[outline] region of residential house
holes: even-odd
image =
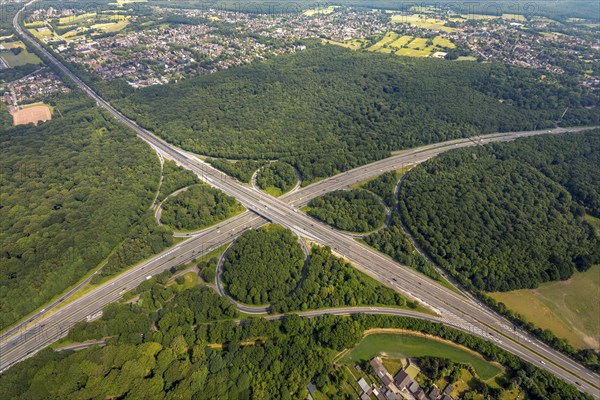
[[[394,382],[397,387],[401,390],[412,383],[412,380],[404,370],[402,370],[398,372],[394,378]]]

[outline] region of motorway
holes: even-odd
[[[314,220],[297,209],[312,199],[328,192],[406,165],[419,163],[451,149],[478,145],[496,141],[507,141],[532,135],[582,131],[586,128],[504,133],[440,143],[400,152],[391,157],[313,184],[280,198],[274,198],[240,183],[188,153],[165,142],[131,121],[99,96],[21,29],[18,23],[21,11],[15,17],[13,23],[18,33],[40,51],[67,76],[117,120],[135,131],[138,136],[147,142],[161,155],[196,173],[201,179],[237,199],[251,211],[196,234],[188,240],[135,267],[97,288],[28,324],[17,332],[5,336],[0,344],[0,372],[65,335],[70,326],[99,311],[105,305],[120,298],[124,292],[138,285],[151,275],[187,262],[231,241],[246,229],[255,228],[269,221],[287,227],[300,236],[330,247],[339,255],[351,261],[356,268],[435,311],[446,324],[492,341],[499,346],[544,369],[600,399],[600,377],[566,356],[524,333],[513,331],[512,325],[503,318],[472,299],[461,295],[396,262],[334,229]]]

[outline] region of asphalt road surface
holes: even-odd
[[[319,195],[409,164],[419,163],[450,149],[477,145],[495,141],[508,141],[523,137],[544,134],[581,131],[586,128],[568,129],[561,128],[539,131],[504,133],[435,144],[400,152],[392,157],[313,184],[281,198],[274,198],[242,184],[191,155],[163,141],[127,118],[99,96],[21,29],[18,23],[20,12],[15,15],[13,23],[18,33],[39,50],[67,76],[117,120],[134,130],[139,137],[147,142],[160,154],[195,172],[203,180],[237,199],[254,214],[248,212],[204,231],[130,270],[58,309],[47,310],[40,318],[3,337],[0,346],[0,372],[64,336],[72,325],[99,311],[108,303],[119,299],[124,292],[137,286],[149,276],[190,261],[232,240],[244,230],[257,227],[268,221],[287,227],[299,235],[331,248],[339,255],[351,261],[356,268],[435,311],[445,324],[484,338],[571,383],[581,390],[600,398],[600,376],[525,333],[513,331],[511,324],[476,301],[453,291],[396,262],[340,232],[305,215],[297,209]]]

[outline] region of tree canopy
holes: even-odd
[[[600,143],[597,132],[582,135],[576,134],[554,137],[539,137],[508,143],[450,151],[417,167],[408,174],[401,187],[399,203],[403,219],[419,243],[435,260],[462,281],[473,285],[480,290],[497,291],[535,287],[541,282],[569,278],[576,269],[583,270],[600,261],[600,244],[591,227],[581,220],[583,209],[559,182],[564,182],[582,204],[593,210],[600,187],[598,177],[593,175],[599,168]]]
[[[157,200],[161,201],[169,195],[178,190],[185,187],[200,183],[200,181],[196,174],[179,166],[173,161],[165,159],[163,167],[163,175],[159,194]]]
[[[273,304],[273,309],[277,312],[288,312],[294,310],[302,310],[332,307],[370,305],[407,306],[407,301],[401,295],[362,273],[345,261],[333,255],[330,248],[314,246],[311,251],[306,275],[302,280],[300,284],[290,295],[283,298]],[[414,303],[410,302],[409,306],[414,307]]]
[[[392,214],[390,225],[382,230],[375,232],[363,238],[366,244],[383,253],[388,255],[401,264],[412,267],[435,280],[441,280],[442,278],[434,266],[423,257],[417,250],[404,232],[400,218],[398,213],[394,210]]]
[[[256,180],[257,185],[262,189],[275,195],[279,195],[289,191],[297,184],[297,177],[294,168],[289,164],[281,162],[274,162],[268,164],[261,168],[257,175]]]
[[[132,227],[139,223],[151,204],[158,187],[160,171],[158,159],[150,147],[99,109],[79,92],[54,97],[50,100],[60,108],[62,116],[37,126],[25,125],[3,130],[0,134],[0,261],[0,327],[4,327],[32,311],[76,282],[109,255],[128,235]]]
[[[215,158],[208,158],[207,161],[209,163],[214,167],[220,170],[244,183],[249,183],[255,171],[266,163],[265,162],[254,160],[248,160],[230,161],[225,159]]]
[[[290,315],[281,320],[268,321],[263,318],[250,318],[237,324],[230,319],[238,317],[235,308],[211,289],[200,286],[178,292],[172,287],[149,281],[136,302],[125,304],[114,304],[107,306],[101,319],[90,323],[81,322],[69,334],[70,341],[105,338],[105,347],[94,346],[78,351],[55,351],[47,349],[14,366],[0,376],[4,399],[94,398],[153,399],[262,399],[273,398],[282,399],[307,398],[307,386],[310,382],[333,399],[345,399],[345,394],[337,389],[345,384],[355,385],[355,380],[345,380],[343,371],[332,365],[335,353],[357,344],[365,330],[376,328],[396,328],[422,332],[461,344],[506,367],[506,389],[480,382],[475,392],[480,395],[486,393],[492,398],[504,398],[511,385],[519,387],[533,400],[540,400],[554,397],[569,400],[591,398],[552,375],[500,349],[493,343],[454,329],[424,320],[377,315],[329,316],[306,318]],[[452,367],[449,363],[425,360],[423,370],[434,375]]]
[[[266,304],[281,300],[288,296],[298,283],[302,275],[305,256],[297,237],[290,231],[278,225],[269,225],[269,226],[245,232],[238,239],[227,251],[223,265],[222,277],[228,292],[236,299],[242,302],[252,304]]]
[[[374,179],[367,182],[360,187],[380,196],[387,206],[394,209],[396,203],[395,194],[396,185],[397,185],[401,175],[396,171],[390,171],[382,174]]]
[[[308,212],[309,215],[337,228],[345,231],[356,232],[370,232],[383,226],[386,218],[386,211],[380,200],[371,193],[363,190],[353,190],[349,191],[336,191],[328,193],[321,197],[315,198],[309,203]]]
[[[308,49],[293,55],[277,57],[267,61],[189,79],[170,85],[158,85],[134,91],[115,81],[104,91],[124,112],[165,139],[188,150],[213,157],[240,159],[282,160],[296,166],[306,183],[387,156],[390,151],[440,141],[498,131],[515,131],[553,126],[568,105],[566,125],[598,123],[597,111],[584,108],[598,103],[597,99],[564,74],[543,78],[538,71],[493,64],[465,63],[355,52],[334,46],[311,45]]]
[[[198,230],[215,224],[231,217],[243,211],[244,207],[234,198],[225,194],[220,190],[213,188],[206,184],[198,184],[190,187],[186,190],[166,200],[162,205],[161,222],[177,230]]]

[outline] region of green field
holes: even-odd
[[[380,51],[384,46],[393,42],[398,38],[398,34],[394,32],[389,32],[385,34],[385,35],[381,40],[369,48],[367,49],[370,51]]]
[[[335,40],[322,39],[323,42],[326,43],[346,48],[353,50],[357,50],[361,48],[362,48],[361,42],[358,41],[360,40],[355,40],[343,42],[333,41]]]
[[[180,290],[184,290],[189,289],[197,285],[198,285],[199,280],[199,275],[195,272],[188,272],[183,275],[182,276],[184,280],[185,281],[181,284],[177,283],[175,279],[174,279],[167,283],[167,287],[175,285],[179,285],[178,286]]]
[[[428,39],[422,38],[414,38],[408,45],[409,48],[416,49],[424,49],[428,47],[427,45]]]
[[[406,35],[400,36],[394,32],[388,32],[380,41],[367,49],[368,51],[372,51],[384,53],[393,53],[399,56],[422,57],[429,57],[432,53],[449,48],[455,48],[455,45],[448,39],[438,36],[433,39],[433,45],[428,45],[428,39],[410,36]]]
[[[429,57],[432,53],[428,50],[419,50],[411,48],[402,48],[395,52],[395,54],[399,56],[418,57]]]
[[[405,45],[409,43],[413,38],[412,36],[401,36],[391,44],[391,46],[396,48],[400,48]]]
[[[600,218],[597,218],[590,215],[585,215],[584,219],[593,227],[598,235],[600,235]]]
[[[524,15],[518,14],[503,14],[500,16],[489,15],[475,14],[465,14],[460,17],[465,19],[480,20],[484,20],[501,19],[515,21],[525,21],[528,19]]]
[[[149,0],[117,0],[117,2],[115,3],[109,3],[109,5],[114,5],[118,7],[122,7],[126,4],[133,3],[144,3],[148,1]]]
[[[61,17],[59,20],[59,25],[85,24],[87,24],[93,21],[96,17],[96,13],[94,12],[92,13],[88,13],[82,14],[75,16],[71,16]]]
[[[503,371],[500,367],[487,361],[480,356],[474,353],[449,343],[414,335],[404,334],[382,333],[384,334],[374,334],[364,337],[361,342],[343,357],[340,361],[346,363],[354,363],[363,360],[368,360],[378,355],[380,355],[390,358],[422,357],[426,356],[447,358],[455,362],[470,364],[475,370],[481,379],[485,380],[489,380]]]
[[[46,22],[44,21],[36,21],[34,22],[24,23],[24,26],[27,28],[37,28],[46,26]]]
[[[392,15],[392,22],[399,23],[407,23],[414,26],[426,29],[436,30],[440,31],[451,32],[456,31],[456,28],[446,27],[446,21],[430,17],[424,14],[415,14],[411,15]]]
[[[493,298],[504,303],[508,307],[522,315],[525,319],[542,328],[551,330],[556,336],[566,339],[572,345],[578,348],[591,348],[600,349],[600,305],[598,298],[600,291],[600,265],[597,265],[582,273],[576,273],[570,280],[543,284],[537,289],[527,289],[501,293],[490,293]]]
[[[440,36],[436,36],[433,40],[433,43],[435,46],[448,48],[452,49],[456,47],[454,43],[453,43],[448,39],[444,38]]]
[[[0,57],[2,57],[9,67],[14,67],[23,65],[28,64],[42,64],[41,60],[34,54],[29,52],[24,48],[21,53],[15,56],[11,51],[4,51],[0,52]]]
[[[305,10],[303,13],[306,16],[323,15],[330,14],[334,12],[336,8],[339,8],[339,6],[327,6],[329,7],[321,8],[317,8]]]
[[[46,27],[38,27],[40,28],[35,28],[29,29],[29,33],[31,33],[36,39],[41,40],[48,38],[58,39],[59,37],[52,31]]]
[[[112,32],[117,32],[125,28],[128,24],[128,20],[124,19],[117,22],[108,23],[96,24],[91,26],[91,28],[100,30],[111,33]]]

